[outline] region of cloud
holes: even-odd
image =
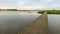
[[[34,10],[38,9],[36,10],[43,9],[60,9],[60,0],[0,0],[0,8],[13,8],[22,9],[26,9],[24,10],[29,9],[36,9]]]

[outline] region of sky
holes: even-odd
[[[39,10],[52,9],[60,9],[60,0],[0,0],[0,9],[15,9],[28,10]]]

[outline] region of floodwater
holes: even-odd
[[[20,30],[21,29],[28,24],[32,23],[32,21],[38,17],[39,16],[41,15],[39,14],[38,14],[35,12],[30,12],[32,13],[28,12],[22,12],[12,11],[14,12],[10,11],[3,11],[1,12],[0,10],[0,34],[18,34],[18,33]],[[59,28],[60,24],[60,15],[53,14],[49,14],[48,17],[48,22],[49,30],[49,34],[60,34],[60,26]]]
[[[50,14],[49,16],[48,14],[48,19],[49,31],[50,34],[60,34],[60,15],[56,14]]]
[[[33,20],[39,16],[39,14],[35,13],[24,12],[20,12],[14,11],[16,12],[12,11],[14,12],[10,11],[5,11],[7,12],[4,11],[2,12],[0,12],[0,34],[18,34],[18,33],[20,30],[21,29],[25,26],[31,23],[32,23]]]

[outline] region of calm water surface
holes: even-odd
[[[0,10],[0,34],[18,34],[19,30],[26,25],[32,23],[32,21],[38,17],[39,16],[41,15],[39,14],[38,14],[35,12],[30,12],[32,13],[26,12],[19,12],[15,11],[15,12],[10,11],[8,12],[9,11],[4,12],[6,11],[1,12]],[[49,32],[51,34],[60,34],[60,15],[53,14],[49,14],[48,16],[48,20]]]
[[[48,23],[49,27],[49,33],[52,34],[60,34],[60,15],[55,15],[57,14],[53,15],[55,14],[50,14],[52,15],[48,15],[48,21],[49,25]]]
[[[39,16],[41,16],[39,14],[35,13],[31,12],[33,13],[25,12],[20,12],[14,11],[16,12],[8,11],[10,12],[6,11],[7,12],[4,11],[2,12],[0,12],[0,34],[18,34],[18,33],[22,27],[23,27],[28,24],[32,23],[33,20]]]

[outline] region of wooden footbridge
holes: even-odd
[[[47,18],[47,12],[46,12],[40,16],[33,21],[33,22],[22,29],[21,30],[21,31],[17,33],[19,34],[48,34],[48,18],[47,20],[48,16]]]

